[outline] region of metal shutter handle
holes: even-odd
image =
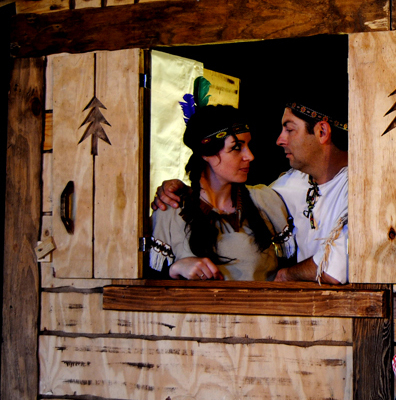
[[[61,219],[66,229],[69,234],[74,234],[73,208],[74,202],[74,181],[69,181],[66,186],[61,195]]]

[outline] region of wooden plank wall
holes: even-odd
[[[40,347],[40,393],[53,396],[82,395],[98,396],[110,399],[138,399],[193,398],[199,399],[218,398],[232,399],[243,398],[271,399],[275,398],[352,399],[352,319],[301,318],[229,315],[129,312],[106,311],[102,309],[102,294],[99,288],[86,288],[72,289],[57,287],[64,280],[51,280],[52,288],[44,289],[42,300]]]
[[[396,208],[395,204],[396,190],[394,158],[395,142],[395,96],[396,82],[394,78],[396,73],[396,32],[378,32],[363,34],[351,34],[350,39],[349,64],[350,90],[350,146],[356,151],[350,152],[349,161],[350,176],[349,180],[350,190],[349,207],[350,278],[350,282],[396,282],[395,268],[396,258]],[[375,163],[364,161],[376,159]],[[363,203],[359,197],[365,198]],[[377,268],[370,268],[374,264]]]
[[[96,396],[108,399],[153,399],[176,398],[180,396],[206,400],[208,396],[226,398],[282,398],[292,397],[352,399],[352,318],[307,318],[209,314],[145,312],[123,312],[104,310],[102,288],[111,282],[101,279],[75,279],[75,274],[82,270],[82,263],[77,259],[62,267],[74,273],[59,271],[56,263],[41,263],[42,288],[39,345],[39,394],[45,396]],[[70,67],[60,69],[73,74],[74,79],[67,80],[67,85],[59,85],[66,79],[54,79],[52,56],[48,62],[46,114],[51,116],[50,107],[56,110],[54,128],[76,143],[75,132],[81,122],[74,123],[76,129],[65,129],[64,124],[74,121],[91,97],[79,99],[87,91],[81,86],[75,87],[77,73],[72,73],[87,64],[85,82],[92,86],[90,78],[92,66],[90,54],[57,56],[53,59]],[[43,169],[44,194],[43,211],[45,222],[49,219],[61,220],[54,210],[58,208],[58,196],[52,194],[59,172],[68,173],[71,168],[62,168],[63,162],[58,160],[59,167],[49,174]],[[43,146],[43,156],[46,164],[51,165],[54,154],[49,150],[51,141],[56,144],[58,139],[46,140]],[[125,50],[106,56],[112,60],[124,59]],[[47,235],[47,221],[43,224],[42,239]],[[78,110],[66,118],[62,117],[64,107],[69,113]],[[64,88],[71,85],[73,89],[64,94]],[[118,115],[118,124],[122,125],[123,115]],[[65,156],[66,146],[61,146],[61,154]],[[67,108],[61,99],[68,98]],[[45,139],[51,138],[48,127]]]
[[[4,270],[2,324],[3,331],[1,352],[2,358],[2,372],[1,387],[3,399],[31,399],[31,393],[37,393],[38,372],[37,365],[37,346],[39,302],[39,273],[34,249],[38,241],[41,213],[41,189],[40,185],[41,163],[41,147],[43,127],[44,85],[44,58],[16,60],[11,79],[11,90],[9,96],[8,140],[7,147],[6,210],[4,254]],[[22,373],[25,379],[20,379]]]
[[[50,264],[41,263],[39,272],[33,250],[39,237],[41,189],[40,185],[43,94],[43,58],[16,60],[10,95],[7,166],[7,208],[4,277],[2,368],[2,399],[34,399],[39,394],[46,398],[91,398],[96,395],[105,398],[173,399],[179,397],[200,399],[217,398],[318,398],[352,399],[352,320],[346,319],[151,313],[105,311],[101,308],[102,286],[112,283],[106,280],[60,279],[53,277]],[[103,2],[52,1],[17,1],[18,14],[11,32],[12,54],[33,57],[66,51],[77,53],[101,49],[118,49],[130,47],[263,39],[331,33],[389,30],[390,25],[390,3],[386,0],[363,2],[355,0],[286,2],[272,1],[229,2],[217,0],[158,2],[103,8]],[[40,365],[40,387],[38,387],[37,340],[39,328]],[[86,6],[98,9],[82,9]]]

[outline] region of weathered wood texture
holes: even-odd
[[[271,399],[275,398],[286,399],[351,399],[352,361],[351,357],[352,349],[348,346],[315,346],[306,348],[295,346],[257,343],[245,344],[231,344],[212,342],[199,342],[195,340],[155,340],[111,338],[56,337],[44,335],[40,337],[40,393],[55,395],[86,395],[104,398],[124,399],[137,398],[141,399],[192,398],[199,400],[216,399]]]
[[[201,342],[184,337],[168,340],[153,338],[126,338],[94,333],[71,332],[65,327],[71,320],[58,315],[57,319],[48,321],[52,326],[62,320],[63,333],[53,330],[40,338],[40,356],[42,364],[41,394],[81,394],[105,396],[109,394],[129,398],[131,393],[142,398],[164,398],[173,396],[173,387],[181,395],[205,399],[212,397],[213,387],[218,397],[230,393],[229,398],[242,397],[275,398],[277,389],[288,391],[282,397],[301,398],[301,393],[308,398],[351,398],[351,346],[308,346],[261,343],[247,344],[240,335],[238,344],[217,337]],[[65,49],[71,52],[85,52],[90,50],[158,45],[260,39],[329,33],[386,30],[389,20],[388,2],[332,2],[333,8],[329,8],[330,2],[249,2],[185,2],[142,4],[105,9],[64,11],[45,16],[17,16],[14,20],[14,55],[59,53]],[[14,176],[12,168],[8,170],[12,184],[8,189],[21,196],[21,201],[7,215],[7,224],[19,230],[6,238],[6,256],[2,367],[2,398],[35,398],[37,391],[36,340],[37,326],[37,292],[38,278],[32,250],[38,237],[39,188],[40,166],[36,145],[43,132],[37,120],[20,134],[18,129],[18,143],[14,147],[11,134],[11,146],[8,153],[9,165],[24,165]],[[355,354],[361,359],[355,370],[366,369],[356,375],[355,398],[359,398],[360,393],[381,393],[382,398],[391,398],[389,354],[387,350],[389,329],[385,327],[386,320],[363,320],[355,328]],[[131,313],[102,310],[101,318],[119,316],[128,321],[144,321],[143,331],[149,332],[154,323],[165,324],[173,314]],[[106,281],[64,279],[65,285],[102,286]],[[29,84],[23,83],[21,87],[12,86],[13,90],[21,89],[21,99],[13,108],[23,106],[31,93]],[[43,285],[58,286],[60,279],[52,279],[49,265],[44,265]],[[12,118],[12,124],[25,126],[29,121],[20,109]],[[231,316],[210,315],[210,324],[233,321]],[[91,319],[83,322],[77,317],[77,326],[84,330],[97,329]],[[243,321],[247,325],[250,318],[258,318],[254,325],[263,325],[268,317],[247,316]],[[97,302],[100,295],[94,291],[85,303]],[[41,70],[36,60],[34,68],[24,71],[28,75]],[[75,301],[68,299],[70,305],[82,303],[77,294]],[[45,293],[46,301],[54,301],[52,293]],[[212,336],[214,327],[210,325],[206,330]],[[191,325],[189,329],[201,329],[202,325]],[[186,351],[195,351],[190,358],[185,356]],[[147,320],[147,315],[156,315],[157,319]],[[129,349],[139,356],[130,358]],[[262,365],[269,365],[264,375]],[[161,326],[162,332],[172,328]],[[107,21],[118,21],[113,26]],[[371,355],[368,363],[363,360]],[[105,326],[115,325],[113,321]]]
[[[396,29],[396,17],[395,13],[396,7],[396,1],[394,0],[390,0],[390,8],[392,12],[391,13],[391,29],[394,30]]]
[[[54,289],[59,288],[69,288],[66,290],[72,290],[73,288],[84,289],[101,288],[106,285],[110,284],[111,280],[99,279],[87,279],[57,278],[53,269],[50,263],[41,263],[41,287]]]
[[[53,145],[52,144],[53,124],[53,116],[52,111],[50,112],[46,112],[45,115],[45,127],[44,138],[43,149],[44,151],[48,151],[52,150]]]
[[[94,94],[95,85],[94,76],[94,54],[86,55],[71,57],[64,55],[49,58],[48,64],[52,64],[52,81],[54,114],[53,123],[52,185],[53,215],[52,225],[55,242],[57,247],[53,255],[53,264],[58,277],[93,278],[93,255],[92,248],[93,226],[93,164],[91,152],[91,140],[79,141],[83,135],[86,127],[79,129],[89,112],[84,110],[91,100]],[[69,181],[74,182],[74,188],[71,217],[75,226],[73,234],[67,232],[61,218],[61,196]]]
[[[395,110],[385,115],[395,105],[396,97],[393,93],[396,88],[396,32],[391,32],[356,34],[350,35],[349,58],[349,79],[350,83],[349,98],[349,138],[350,142],[349,163],[349,255],[350,261],[349,276],[350,282],[396,282],[396,188],[394,155],[396,128],[383,135],[389,125],[395,121]]]
[[[394,398],[394,375],[391,364],[394,351],[394,341],[393,324],[391,319],[369,319],[364,318],[353,320],[353,358],[354,368],[353,385],[354,399],[361,400],[382,399],[384,400]],[[361,284],[362,289],[376,286]],[[390,288],[390,286],[382,285],[377,285],[378,288]],[[393,303],[393,299],[388,299],[392,308]],[[372,370],[375,364],[375,372]]]
[[[100,52],[96,54],[97,64],[97,84],[96,95],[106,108],[106,118],[112,127],[105,128],[112,144],[108,147],[104,142],[99,154],[95,159],[95,229],[94,233],[95,243],[95,254],[94,277],[99,278],[139,278],[138,269],[141,262],[141,254],[138,250],[139,237],[143,236],[141,214],[139,208],[139,200],[142,196],[141,187],[141,144],[139,106],[139,61],[140,53],[139,48],[114,52]]]
[[[104,287],[103,309],[139,311],[192,312],[204,312],[234,314],[282,315],[317,316],[362,317],[376,317],[383,318],[388,316],[388,294],[383,291],[310,290],[260,289],[217,288],[209,285],[205,288],[136,286],[130,287],[116,286]]]
[[[330,318],[272,317],[261,316],[125,312],[103,310],[101,288],[79,289],[60,287],[46,290],[42,293],[41,333],[40,340],[40,394],[54,396],[81,395],[120,399],[134,398],[162,400],[168,397],[184,396],[205,400],[209,398],[288,398],[309,398],[318,400],[323,398],[352,399],[352,349],[351,344],[352,320],[348,318]]]
[[[70,1],[56,0],[15,0],[17,13],[32,13],[39,14],[64,10],[98,7],[118,6],[128,4],[133,4],[137,2],[136,0],[74,0]],[[162,0],[138,0],[139,3],[142,3],[156,1],[164,1]],[[186,1],[197,1],[195,0],[183,0]],[[169,1],[176,1],[174,0],[166,0]]]
[[[389,30],[390,25],[389,0],[380,0],[373,2],[362,2],[358,0],[345,0],[329,1],[307,0],[303,2],[270,0],[265,1],[257,0],[248,1],[202,0],[198,2],[187,1],[153,2],[113,7],[72,10],[43,14],[19,14],[14,17],[11,35],[11,51],[14,56],[21,57],[45,55],[62,52],[76,53],[97,50],[115,50],[134,47],[145,47],[257,40],[328,34]]]
[[[52,212],[53,203],[52,198],[52,153],[45,153],[42,157],[42,182],[43,186],[42,191],[42,209],[43,215],[50,215]],[[42,228],[42,233],[45,236],[49,236],[44,233]],[[51,227],[51,232],[47,232],[52,234],[52,224]]]
[[[16,10],[18,14],[23,13],[32,13],[39,14],[53,12],[70,9],[70,3],[72,3],[68,1],[56,0],[41,0],[37,1],[31,0],[24,0],[20,1],[15,1],[16,6]],[[95,4],[93,0],[91,0],[86,3],[91,4]],[[101,0],[96,0],[96,5],[99,6],[101,5],[97,2]]]
[[[274,343],[281,343],[288,342],[299,346],[328,345],[352,345],[352,318],[330,318],[296,317],[244,315],[217,315],[205,313],[199,314],[186,313],[136,312],[104,310],[102,306],[103,297],[100,288],[83,289],[63,288],[57,290],[43,292],[42,297],[41,322],[41,331],[56,333],[60,335],[75,334],[95,336],[112,335],[118,337],[136,337],[179,338],[183,337],[209,340],[227,343],[243,343],[247,344],[251,342]]]
[[[37,345],[39,302],[39,271],[34,252],[39,236],[41,198],[40,200],[41,144],[43,131],[44,77],[44,59],[17,59],[12,72],[9,99],[8,137],[7,150],[6,207],[3,288],[3,324],[1,372],[1,399],[31,399],[37,392],[38,375],[37,370]]]
[[[53,265],[57,277],[92,278],[137,278],[141,256],[138,252],[138,237],[142,235],[141,221],[138,217],[141,175],[139,156],[141,151],[139,112],[139,49],[132,49],[116,52],[105,52],[77,55],[61,55],[50,58],[53,94],[53,157],[52,178],[52,192],[53,234],[57,248],[53,253]],[[73,206],[74,234],[68,233],[63,225],[60,203],[61,194],[70,180],[74,183]],[[90,106],[92,98],[100,101],[99,107]],[[96,133],[97,155],[93,156]],[[86,134],[92,133],[86,140],[81,140]],[[98,130],[94,132],[95,123]]]

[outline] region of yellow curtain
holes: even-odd
[[[157,187],[164,179],[177,178],[189,183],[184,169],[191,153],[190,149],[185,146],[182,141],[185,125],[183,114],[179,101],[183,101],[183,96],[187,93],[193,93],[194,80],[199,76],[203,76],[203,64],[193,60],[152,50],[152,59],[151,138],[150,183],[150,199],[154,197]]]

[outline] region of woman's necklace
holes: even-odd
[[[240,228],[242,224],[242,204],[241,193],[238,187],[235,194],[235,205],[231,198],[232,203],[226,209],[220,210],[215,207],[201,194],[200,198],[201,202],[201,206],[202,210],[206,213],[213,211],[212,216],[218,216],[214,218],[219,222],[221,232],[225,232],[229,230],[226,223],[230,225],[235,232],[239,232]]]

